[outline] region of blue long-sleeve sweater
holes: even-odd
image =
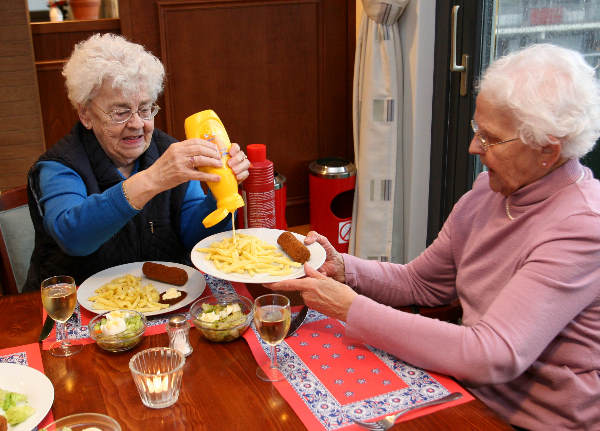
[[[67,254],[77,256],[85,256],[91,254],[123,227],[138,211],[131,207],[123,193],[121,183],[119,183],[100,194],[87,195],[85,183],[75,171],[58,162],[45,161],[40,163],[39,180],[41,193],[40,202],[44,209],[44,228]],[[201,239],[218,232],[231,229],[231,220],[228,216],[223,221],[208,229],[201,224],[205,216],[216,208],[216,203],[212,195],[204,193],[199,181],[190,181],[182,204],[180,224],[181,228],[180,237],[185,247],[190,250]],[[136,162],[132,175],[138,171],[138,163]]]

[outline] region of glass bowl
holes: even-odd
[[[227,342],[232,341],[240,337],[250,325],[253,319],[254,307],[253,301],[246,297],[235,294],[224,294],[222,295],[210,295],[202,297],[192,304],[190,308],[190,316],[195,327],[198,328],[205,338],[214,342]],[[206,310],[207,306],[214,306],[218,305],[225,306],[235,304],[239,304],[243,316],[235,319],[222,318],[213,322],[208,322],[201,320],[202,314],[208,314]]]
[[[106,319],[106,316],[109,312],[101,314],[95,317],[89,322],[88,326],[90,337],[96,342],[98,346],[105,350],[113,352],[119,352],[129,350],[139,344],[145,331],[147,323],[146,317],[141,313],[134,310],[114,310],[115,311],[124,313],[128,317],[133,315],[137,315],[140,317],[142,324],[140,328],[137,328],[112,335],[105,335],[101,332],[94,329],[97,323],[101,323],[102,319]]]
[[[62,431],[66,427],[73,431],[82,431],[88,428],[95,427],[102,431],[121,431],[121,427],[117,421],[110,417],[103,414],[95,413],[79,413],[64,417],[48,425],[40,431]]]

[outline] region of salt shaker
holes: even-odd
[[[169,337],[169,346],[183,354],[186,358],[194,351],[189,341],[189,332],[190,326],[184,314],[177,314],[170,317],[166,326],[167,333]]]

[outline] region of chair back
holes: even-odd
[[[16,294],[21,292],[26,280],[34,244],[34,230],[27,203],[27,186],[21,186],[0,193],[0,256],[1,260],[0,271],[0,293],[9,294]]]

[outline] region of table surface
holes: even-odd
[[[149,347],[169,345],[166,334],[148,336],[133,350],[121,353],[111,353],[101,350],[94,344],[84,345],[81,353],[68,358],[55,358],[46,351],[41,351],[45,372],[55,387],[55,397],[52,409],[55,419],[77,412],[98,412],[107,414],[118,420],[124,430],[150,429],[155,430],[301,430],[307,429],[292,409],[271,384],[258,379],[255,374],[256,362],[245,340],[241,339],[225,344],[211,343],[203,339],[194,327],[189,333],[194,352],[186,360],[182,390],[178,402],[170,408],[154,410],[142,405],[128,368],[128,362],[133,354]],[[2,330],[0,348],[36,343],[42,326],[42,306],[39,292],[18,295],[0,296],[0,326]],[[490,430],[509,430],[513,429],[478,400],[455,406],[397,425],[392,429],[421,430],[454,430],[459,429]],[[256,294],[257,286],[247,286],[252,294]]]

